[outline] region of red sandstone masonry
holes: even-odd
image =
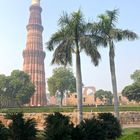
[[[29,22],[27,26],[27,36],[26,47],[24,51],[23,52],[24,63],[23,64],[23,70],[29,74],[31,78],[31,80],[35,86],[36,91],[35,92],[33,96],[31,97],[30,104],[32,106],[43,106],[47,104],[46,97],[46,93],[45,74],[44,65],[45,53],[43,50],[43,45],[42,36],[43,28],[41,18],[41,14],[42,8],[38,5],[32,5],[30,8],[30,15]]]

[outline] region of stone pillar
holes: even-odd
[[[24,63],[23,64],[23,70],[29,74],[31,78],[31,80],[35,86],[35,92],[33,96],[31,97],[30,102],[30,106],[42,106],[46,105],[46,89],[45,78],[44,61],[45,57],[45,53],[43,50],[43,45],[42,36],[43,28],[41,19],[41,15],[42,9],[40,6],[40,0],[32,0],[32,4],[30,8],[30,15],[29,22],[27,26],[27,36],[26,47],[24,51],[23,52]]]

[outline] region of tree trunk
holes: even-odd
[[[77,102],[78,110],[78,123],[80,123],[83,119],[83,113],[82,109],[83,111],[82,106],[82,80],[81,69],[80,54],[78,48],[76,51],[76,88],[78,100]]]
[[[111,78],[112,84],[113,93],[114,99],[114,109],[115,115],[119,120],[119,104],[117,92],[117,84],[116,80],[115,67],[114,57],[115,57],[114,49],[113,42],[110,41],[109,46],[110,44],[109,48],[110,47],[109,53],[110,65]]]
[[[62,107],[63,103],[63,97],[64,95],[61,91],[60,100],[60,107]]]

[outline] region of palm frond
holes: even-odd
[[[69,15],[65,12],[63,12],[63,14],[58,21],[58,25],[61,27],[65,28],[65,26],[69,25],[69,21],[70,23],[69,19]]]
[[[132,40],[138,39],[138,35],[135,33],[131,31],[127,30],[116,29],[112,29],[111,31],[110,29],[110,34],[111,38],[112,38],[117,42],[125,39]]]
[[[87,47],[84,49],[86,54],[89,56],[90,56],[92,62],[96,67],[99,63],[99,61],[101,58],[100,54],[97,48],[97,47],[92,44],[92,45]]]
[[[110,29],[115,27],[115,23],[117,22],[118,18],[118,9],[114,9],[113,11],[106,11],[105,13],[98,16],[99,17],[98,28],[100,28],[100,31],[103,31],[101,32],[103,36],[103,33],[107,35],[109,35]]]
[[[70,41],[66,40],[64,40],[60,45],[59,43],[59,47],[58,45],[54,52],[52,62],[50,63],[55,64],[65,65],[65,66],[69,64],[70,66],[72,63],[72,54],[71,47],[72,45]]]
[[[94,43],[93,39],[91,37],[85,36],[87,37],[82,37],[80,41],[81,50],[82,49],[83,49],[87,55],[91,57],[91,61],[93,62],[95,66],[97,66],[101,57],[99,52],[98,52],[97,48]]]
[[[54,50],[54,47],[60,44],[65,37],[65,33],[66,33],[64,28],[58,31],[59,32],[54,33],[50,39],[46,44],[47,47],[46,48],[50,51]]]
[[[110,25],[114,26],[114,23],[118,21],[118,19],[119,9],[115,9],[111,11],[107,10],[106,13],[110,20]]]
[[[94,24],[94,28],[98,31],[98,35],[103,36],[108,36],[109,34],[109,32],[111,28],[110,21],[109,17],[105,14],[103,14],[99,16],[99,20],[100,18],[99,22],[95,23]]]
[[[106,39],[107,36],[102,27],[102,25],[100,25],[100,23],[95,22],[91,24],[90,22],[87,26],[88,26],[87,31],[88,29],[88,33],[84,36],[91,38],[92,40],[93,43],[94,41],[94,45],[97,46],[103,46],[101,45],[106,46],[107,46],[108,42],[107,44],[107,37]]]
[[[124,40],[125,38],[129,40],[134,40],[139,38],[137,34],[135,32],[128,30],[123,30],[122,33]]]

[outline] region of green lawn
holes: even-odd
[[[130,129],[124,129],[122,137],[116,140],[140,140],[140,128],[130,128],[132,129],[128,128]]]
[[[45,107],[25,107],[21,109],[22,108],[10,108],[0,109],[0,113],[13,112],[20,112],[20,111],[28,113],[46,112],[50,113],[55,112],[72,112],[77,109],[75,108],[77,107],[60,107],[62,108],[58,107],[52,106],[49,106]],[[88,106],[90,107],[83,107],[83,111],[86,112],[109,112],[114,111],[114,107],[112,106],[104,106],[92,107]],[[140,111],[140,106],[120,106],[120,111]]]

